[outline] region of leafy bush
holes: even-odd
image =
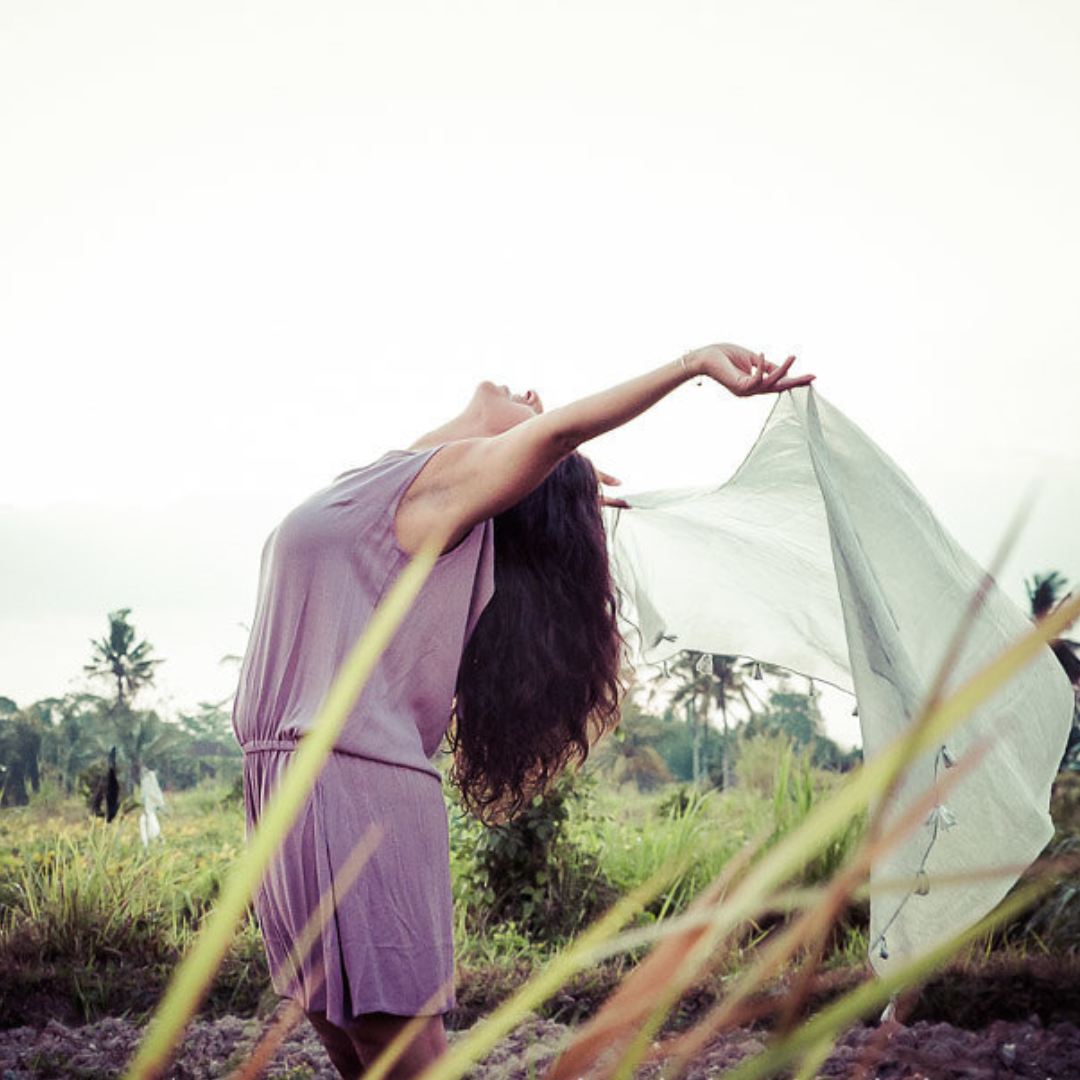
[[[598,792],[594,800],[595,807],[586,823],[574,822],[572,834],[577,842],[594,852],[604,871],[622,895],[666,868],[682,867],[662,892],[648,906],[642,917],[653,920],[682,910],[693,896],[718,874],[725,864],[750,836],[755,835],[766,815],[760,800],[749,800],[740,792],[702,791],[688,784],[669,789],[663,796],[632,794],[626,789]]]
[[[679,786],[664,797],[657,806],[657,815],[672,819],[682,819],[703,805],[706,798],[700,790],[685,784]]]
[[[571,804],[580,800],[587,780],[567,771],[545,795],[537,797],[509,824],[486,828],[465,820],[459,811],[452,820],[459,861],[456,899],[464,911],[465,927],[470,933],[485,934],[504,924],[513,924],[534,941],[552,945],[566,940],[607,908],[618,895],[593,854],[572,842],[568,829]],[[462,861],[461,847],[468,852]]]

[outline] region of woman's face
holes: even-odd
[[[512,393],[508,386],[486,381],[477,386],[476,398],[482,406],[485,422],[493,435],[510,429],[520,423],[543,412],[543,406],[539,395],[531,389],[519,394]]]

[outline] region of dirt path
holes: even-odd
[[[898,1029],[883,1048],[881,1030],[860,1026],[847,1034],[817,1075],[833,1079],[862,1076],[869,1080],[1080,1080],[1080,1029],[1069,1022],[1046,1027],[1035,1018],[1021,1022],[998,1021],[975,1033],[940,1023],[920,1022]],[[144,1029],[130,1021],[112,1018],[82,1027],[67,1027],[53,1020],[44,1029],[20,1028],[0,1033],[0,1080],[69,1080],[103,1080],[120,1075]],[[168,1077],[183,1080],[225,1077],[250,1056],[251,1050],[270,1021],[229,1018],[194,1023]],[[526,1023],[473,1072],[474,1080],[533,1080],[553,1057],[568,1033],[564,1025],[538,1019]],[[266,1074],[272,1080],[338,1080],[314,1034],[304,1023],[285,1039]],[[752,1031],[737,1031],[714,1043],[690,1069],[690,1080],[715,1077],[764,1046],[761,1035]]]

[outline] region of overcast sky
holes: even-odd
[[[228,696],[236,670],[220,658],[243,650],[263,538],[287,509],[339,472],[404,444],[459,409],[480,377],[539,390],[550,406],[624,378],[712,340],[734,340],[818,373],[817,386],[907,470],[946,525],[981,562],[989,558],[1023,494],[1038,481],[1039,499],[1000,581],[1020,601],[1024,577],[1053,567],[1080,581],[1080,273],[1080,6],[1073,1],[779,2],[364,2],[0,3],[0,354],[5,452],[0,470],[0,692],[22,704],[75,687],[108,611],[125,606],[165,660],[158,679],[169,709]],[[769,408],[687,385],[638,423],[597,443],[592,456],[632,491],[723,480],[747,451]]]

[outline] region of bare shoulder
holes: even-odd
[[[402,498],[398,512],[429,502],[444,503],[474,474],[482,470],[481,462],[491,438],[475,437],[456,440],[435,446],[416,446],[411,449],[434,451],[409,486]]]
[[[469,479],[482,471],[479,461],[484,455],[484,443],[491,441],[483,438],[470,438],[447,443],[437,448],[403,494],[395,513],[395,532],[400,546],[409,553],[415,553],[432,535],[439,534],[444,550],[449,550],[467,533],[474,523],[466,520],[464,508],[468,500],[462,497],[469,487]],[[418,445],[411,448],[419,450],[432,448]]]
[[[506,510],[537,487],[561,459],[573,449],[549,418],[553,414],[542,414],[495,435],[465,438],[447,443],[436,452],[420,472],[400,504],[394,521],[399,542],[406,551],[414,551],[432,535],[445,536],[444,551],[453,546],[475,525]]]

